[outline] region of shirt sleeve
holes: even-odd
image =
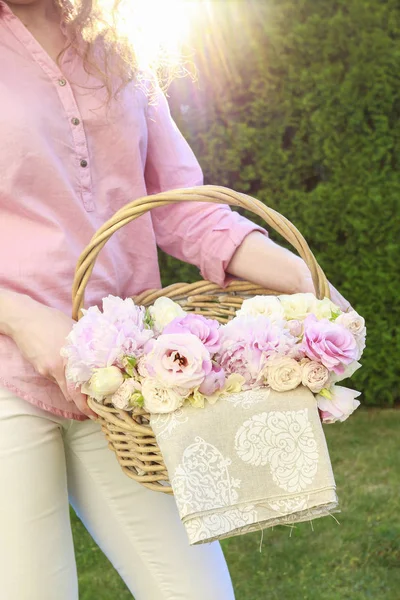
[[[218,204],[185,202],[157,208],[151,211],[157,244],[165,252],[181,260],[197,266],[200,270],[202,277],[224,287],[230,281],[226,274],[226,269],[235,251],[250,232],[259,231],[266,234],[266,231],[232,210],[229,206]],[[145,173],[147,193],[151,195],[170,190],[198,186],[203,184],[203,173],[192,151],[172,119],[167,101],[163,93],[159,92],[157,100],[148,107],[147,121],[148,129],[148,146]]]

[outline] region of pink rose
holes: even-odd
[[[321,414],[322,422],[328,424],[338,421],[344,422],[358,407],[361,403],[356,399],[361,393],[344,387],[334,385],[324,396],[320,394],[316,396],[317,400],[317,404]]]
[[[220,325],[216,320],[204,318],[203,316],[189,313],[184,316],[178,317],[172,320],[163,330],[163,334],[175,334],[190,333],[198,337],[210,353],[213,354],[217,352],[220,348]]]
[[[333,371],[338,374],[343,373],[345,366],[357,359],[358,354],[358,350],[355,338],[350,331],[343,326],[325,319],[318,320],[314,315],[309,315],[304,322],[304,336],[300,348],[308,358],[322,363],[329,371]]]
[[[206,396],[210,396],[216,392],[224,387],[226,379],[224,370],[219,365],[213,364],[212,370],[206,377],[201,385],[199,389],[200,393]]]
[[[151,351],[145,357],[144,363],[141,367],[141,372],[146,372],[166,388],[194,389],[202,384],[205,378],[212,371],[212,364],[210,354],[201,341],[195,335],[189,333],[185,334],[163,334],[153,343]]]
[[[273,354],[287,354],[294,346],[296,340],[287,330],[271,322],[267,317],[244,315],[235,318],[226,325],[221,328],[221,348],[217,356],[217,361],[228,374],[236,373],[243,376],[245,381],[242,389],[249,389],[259,383],[267,358]]]

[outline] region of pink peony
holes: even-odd
[[[206,377],[212,370],[212,364],[210,354],[198,337],[192,334],[189,333],[185,334],[162,334],[158,339],[154,341],[151,351],[145,356],[144,367],[149,376],[156,380],[164,387],[171,387],[185,389],[193,389],[201,385]]]
[[[123,340],[121,348],[121,352],[118,363],[121,361],[123,355],[133,356],[137,358],[143,353],[143,346],[154,336],[153,332],[144,326],[145,310],[144,306],[136,306],[131,298],[123,299],[111,295],[103,299],[103,313],[108,322],[119,332],[120,336]],[[118,365],[122,368],[122,363]]]
[[[316,396],[317,400],[317,404],[320,411],[322,422],[328,424],[338,421],[344,422],[358,407],[361,403],[356,399],[361,393],[344,387],[334,385],[324,396],[320,394]]]
[[[128,335],[132,327],[142,329],[144,328],[145,307],[141,306],[137,306],[131,298],[124,299],[110,295],[104,298],[102,302],[103,314],[107,320],[109,322],[113,324],[119,329],[124,330]]]
[[[213,354],[217,352],[220,348],[220,324],[215,320],[206,318],[200,315],[189,313],[182,317],[178,317],[172,320],[163,330],[163,334],[175,334],[190,333],[198,337],[210,353]]]
[[[224,370],[219,365],[213,364],[212,370],[206,377],[201,385],[199,389],[200,393],[206,396],[210,396],[224,387],[226,379]]]
[[[358,350],[355,338],[350,331],[343,326],[325,319],[318,320],[314,315],[309,315],[304,322],[304,336],[300,348],[305,355],[312,360],[322,363],[328,370],[340,374],[345,370],[345,366],[357,359],[358,354]]]
[[[246,379],[242,389],[249,389],[257,384],[268,357],[276,353],[281,354],[288,354],[294,346],[296,340],[287,330],[271,322],[268,318],[261,315],[257,316],[244,315],[235,318],[226,325],[221,328],[221,348],[216,358],[227,374],[238,373]]]
[[[153,335],[152,331],[144,328],[144,310],[134,304],[130,299],[124,300],[110,296],[103,300],[104,313],[100,311],[98,307],[92,307],[84,311],[84,316],[75,324],[60,354],[67,360],[66,375],[68,380],[78,385],[89,381],[95,369],[116,365],[122,368],[122,360],[124,355],[139,357],[143,352],[143,347]]]

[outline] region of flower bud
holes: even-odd
[[[120,369],[114,366],[96,369],[95,370],[91,378],[89,384],[89,388],[90,392],[86,392],[97,400],[102,400],[107,396],[114,394],[124,381],[123,375]]]

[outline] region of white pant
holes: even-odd
[[[114,455],[109,449],[98,424],[89,420],[82,422],[60,418],[41,410],[14,396],[8,390],[0,389],[0,600],[78,600],[78,585],[69,514],[68,498],[89,532],[120,574],[136,600],[233,600],[234,596],[226,564],[218,544],[190,547],[172,497],[147,490],[123,474]]]

